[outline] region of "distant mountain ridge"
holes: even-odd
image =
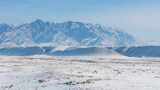
[[[160,57],[160,46],[135,46],[133,47],[126,47],[112,48],[113,51],[117,51],[116,52],[129,57]]]
[[[90,47],[82,48],[84,47],[78,48],[74,47],[70,48],[67,48],[63,50],[58,50],[54,47],[16,47],[12,48],[0,48],[0,55],[15,56],[26,56],[39,55],[43,55],[58,56],[102,56],[117,55],[121,55],[116,52],[110,49],[104,47],[100,48],[102,47]]]
[[[23,47],[5,48],[0,48],[0,55],[9,56],[26,56],[41,55],[58,56],[108,56],[113,56],[135,57],[139,58],[144,57],[149,58],[147,57],[154,58],[160,58],[160,46],[145,46],[127,47],[120,47],[116,48],[110,47],[79,47],[81,48],[73,47],[69,47],[62,50],[58,49],[56,48],[58,47],[39,47],[33,46],[35,47]]]
[[[68,21],[69,22],[57,23],[45,22],[39,19],[30,23],[26,23],[21,25],[15,26],[11,26],[7,24],[0,24],[0,47],[15,47],[26,46],[24,47],[31,46],[51,46],[55,47],[60,46],[67,46],[76,47],[85,46],[87,47],[92,46],[115,47],[128,46],[135,45],[136,43],[136,41],[134,37],[125,32],[109,27],[105,27],[98,24],[94,24],[78,22]]]

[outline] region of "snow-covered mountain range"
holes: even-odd
[[[83,46],[98,46],[109,47],[126,46],[135,45],[136,41],[134,37],[125,32],[115,29],[111,27],[105,27],[98,24],[92,24],[88,23],[76,22],[71,21],[60,23],[56,23],[46,22],[38,19],[33,22],[15,26],[13,25],[4,24],[0,24],[0,47],[7,47],[26,46],[55,46],[53,47],[62,46],[80,47]]]

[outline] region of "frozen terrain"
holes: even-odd
[[[129,58],[116,56],[108,57],[61,57],[39,56],[31,56],[23,57],[25,56],[18,57],[14,56],[7,57],[1,56],[0,59],[0,90],[160,90],[160,63],[159,59],[151,59],[153,58],[148,59],[142,58],[143,59],[133,58]]]

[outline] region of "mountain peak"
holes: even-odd
[[[40,19],[36,19],[36,20],[31,23],[44,23],[44,21]]]
[[[3,23],[4,24],[0,24],[0,32],[5,32],[10,30],[11,28],[11,26],[7,24]]]
[[[31,22],[32,27],[33,26],[38,25],[42,26],[47,23],[45,22],[44,21],[40,19],[36,19],[35,21]]]

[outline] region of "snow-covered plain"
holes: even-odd
[[[139,59],[133,58],[118,57],[111,56],[113,57],[61,57],[39,56],[35,56],[19,57],[17,56],[13,57],[1,56],[0,59],[0,90],[160,90],[160,63],[159,59],[151,59],[151,57],[148,61],[147,58]]]

